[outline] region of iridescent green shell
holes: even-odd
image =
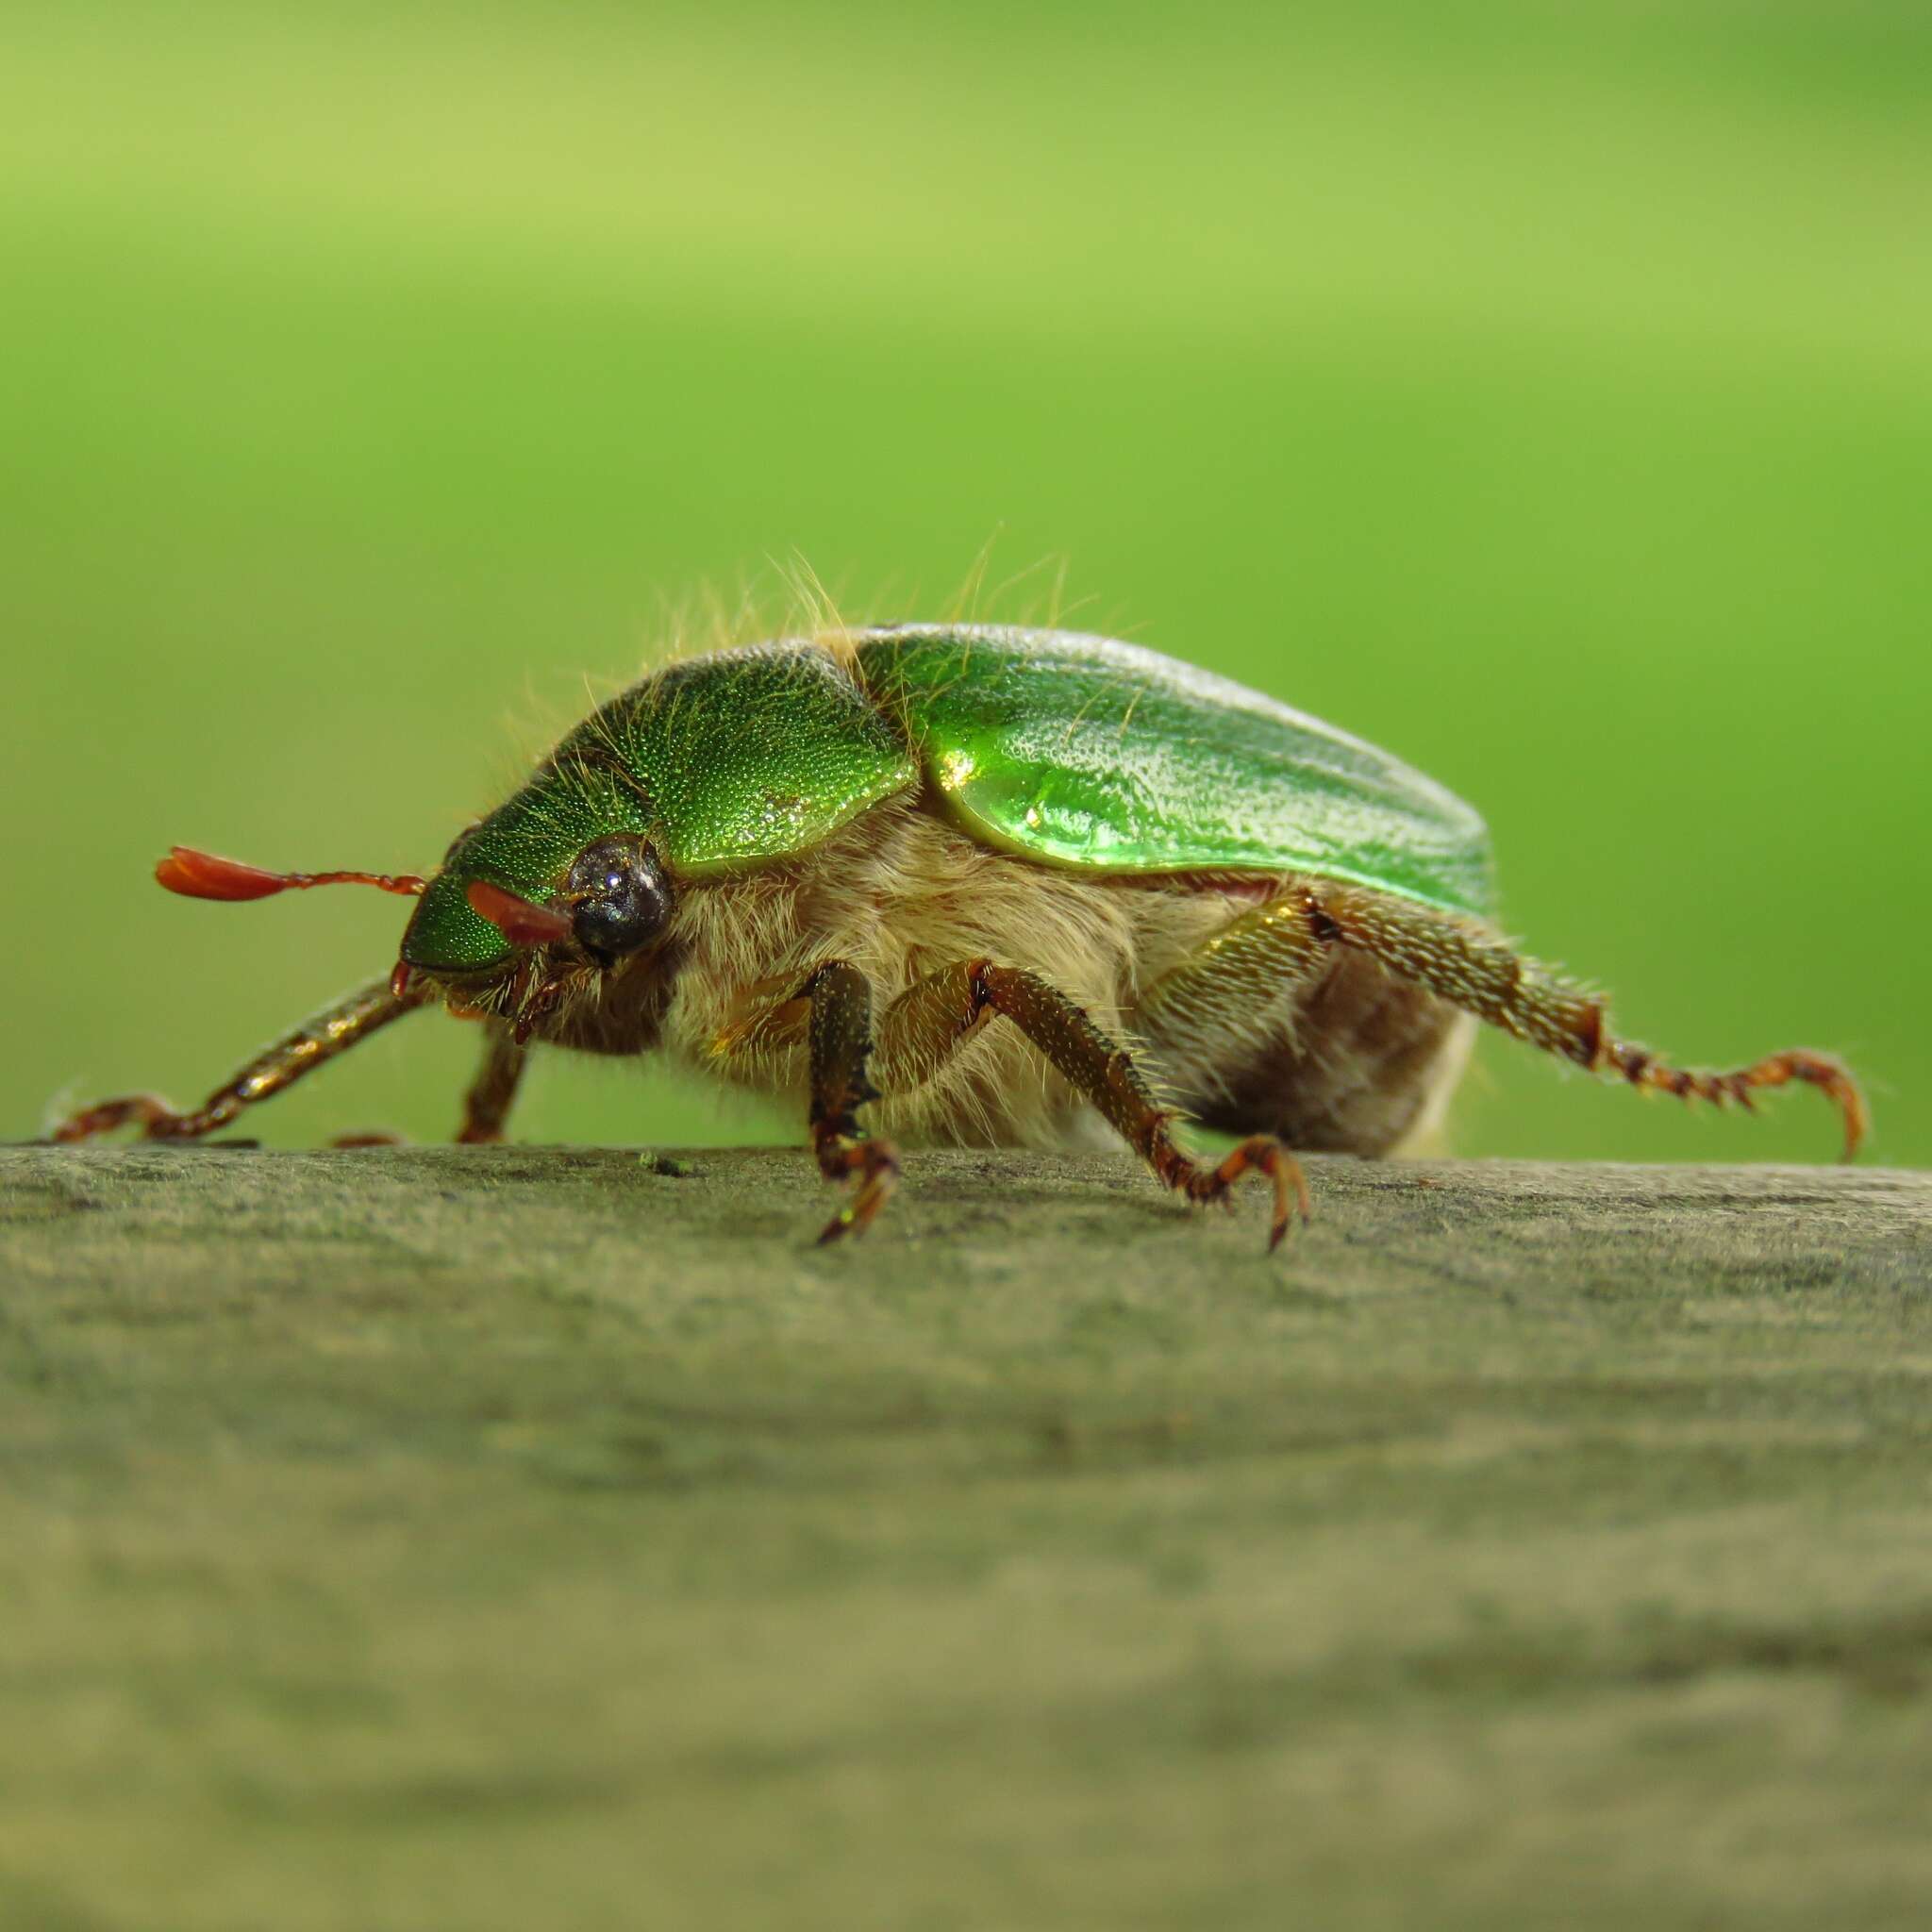
[[[576,727],[511,798],[458,841],[419,904],[402,949],[409,964],[451,974],[489,971],[508,956],[504,937],[468,907],[466,888],[482,878],[538,901],[555,891],[579,849],[612,831],[647,834],[675,877],[712,877],[808,850],[876,803],[924,784],[972,837],[1047,865],[1116,874],[1301,872],[1359,883],[1454,911],[1484,917],[1491,909],[1491,856],[1483,823],[1469,807],[1386,753],[1261,695],[1149,651],[1098,638],[974,625],[913,625],[865,631],[844,658],[800,641],[720,652],[673,664],[606,705]]]
[[[1295,871],[1357,882],[1459,913],[1485,916],[1492,909],[1491,858],[1485,825],[1470,806],[1385,752],[1255,691],[1150,651],[1097,637],[988,627],[920,625],[869,634],[858,649],[861,676],[906,728],[949,808],[976,838],[1046,862],[1115,874]]]

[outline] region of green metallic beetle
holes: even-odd
[[[85,1108],[56,1131],[72,1141],[135,1122],[152,1138],[197,1138],[405,1013],[434,1003],[486,1022],[489,1041],[458,1138],[497,1141],[533,1041],[623,1057],[661,1048],[686,1065],[802,1108],[822,1174],[853,1189],[823,1240],[868,1226],[897,1180],[900,1141],[1042,1146],[1108,1126],[1189,1200],[1222,1200],[1251,1168],[1274,1183],[1273,1246],[1308,1196],[1291,1148],[1380,1155],[1412,1143],[1438,1121],[1480,1019],[1593,1072],[1717,1103],[1798,1079],[1823,1088],[1841,1108],[1849,1158],[1868,1120],[1857,1086],[1834,1058],[1792,1050],[1724,1074],[1681,1071],[1609,1036],[1601,1001],[1547,974],[1495,937],[1490,841],[1475,811],[1386,753],[1272,700],[1146,650],[1094,637],[981,625],[902,625],[712,652],[672,663],[600,708],[567,735],[514,795],[458,838],[430,878],[271,873],[178,847],[156,870],[171,890],[223,900],[351,880],[420,895],[392,974],[352,994],[271,1047],[192,1113],[143,1094]],[[1246,1137],[1217,1165],[1196,1160],[1174,1138],[1181,1115]]]

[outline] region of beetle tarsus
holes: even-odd
[[[897,1185],[901,1167],[896,1148],[888,1141],[875,1138],[854,1141],[841,1137],[825,1141],[818,1150],[821,1170],[827,1179],[841,1181],[858,1177],[853,1197],[824,1227],[817,1241],[823,1246],[849,1235],[862,1235],[874,1221]]]
[[[1749,1067],[1723,1073],[1674,1068],[1641,1047],[1612,1041],[1604,1046],[1601,1066],[1641,1089],[1672,1093],[1689,1102],[1700,1099],[1721,1107],[1728,1101],[1753,1111],[1752,1090],[1781,1087],[1794,1081],[1817,1087],[1838,1107],[1843,1123],[1844,1141],[1841,1159],[1853,1160],[1870,1127],[1870,1111],[1859,1086],[1844,1063],[1834,1056],[1807,1050],[1790,1050],[1768,1056]]]
[[[1164,1125],[1152,1159],[1158,1176],[1196,1203],[1217,1202],[1231,1210],[1235,1181],[1251,1170],[1265,1175],[1273,1184],[1274,1203],[1267,1251],[1274,1254],[1287,1236],[1297,1208],[1305,1224],[1311,1217],[1311,1196],[1302,1166],[1277,1138],[1259,1134],[1243,1141],[1217,1166],[1208,1169],[1175,1147]]]
[[[78,1144],[130,1124],[139,1125],[145,1140],[193,1139],[223,1123],[178,1111],[158,1095],[144,1093],[108,1100],[79,1110],[56,1125],[49,1138],[57,1144]]]

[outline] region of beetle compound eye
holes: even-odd
[[[619,836],[598,841],[580,853],[569,874],[565,891],[576,902],[573,919],[574,937],[586,953],[600,964],[608,966],[641,950],[659,936],[669,919],[674,900],[670,885],[648,844],[635,838]]]

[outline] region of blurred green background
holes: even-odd
[[[801,554],[857,618],[941,611],[990,541],[989,586],[1042,564],[993,614],[1028,608],[1063,558],[1073,616],[1235,675],[1395,749],[1481,805],[1496,832],[1511,930],[1616,991],[1625,1030],[1684,1057],[1727,1064],[1790,1042],[1844,1050],[1871,1082],[1881,1160],[1932,1161],[1932,1034],[1923,1016],[1932,475],[1932,14],[1915,4],[1387,4],[1204,9],[375,7],[10,7],[0,38],[0,634],[6,639],[6,1133],[38,1132],[50,1104],[146,1086],[195,1099],[266,1037],[392,958],[404,908],[369,893],[220,908],[167,899],[146,872],[175,839],[282,866],[421,867],[599,682],[631,675],[684,600]],[[1467,1153],[1674,1158],[1826,1158],[1836,1127],[1809,1096],[1747,1124],[1601,1091],[1496,1040],[1466,1090],[1456,1141]],[[446,1135],[475,1037],[431,1018],[397,1029],[260,1116],[265,1139],[300,1141],[371,1124]],[[517,1128],[531,1139],[787,1137],[795,1129],[646,1073],[554,1060],[536,1074]]]

